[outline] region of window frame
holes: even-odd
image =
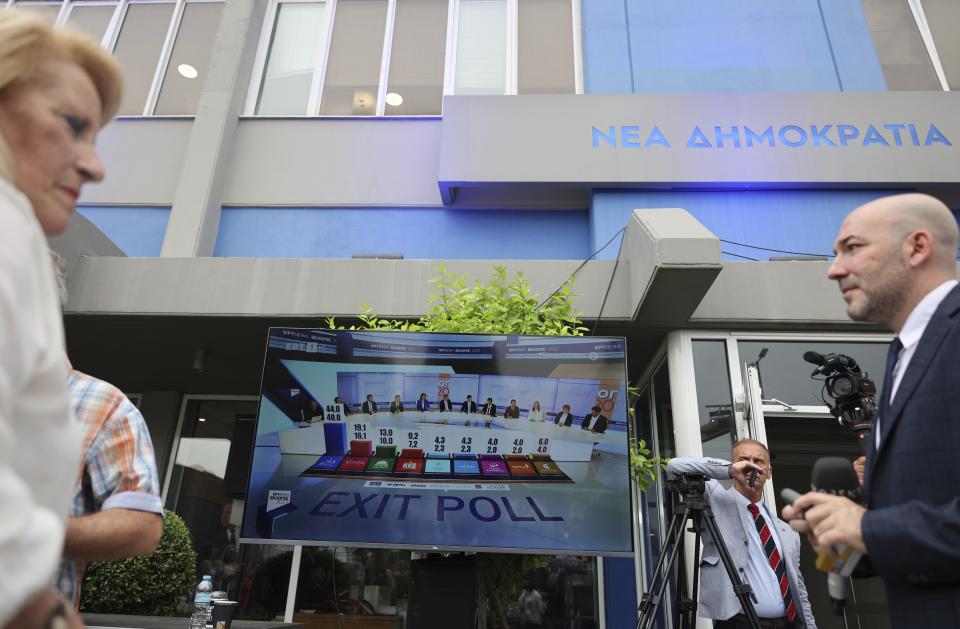
[[[506,4],[507,23],[506,28],[506,86],[505,95],[518,95],[519,59],[519,0],[504,0]],[[443,96],[455,95],[456,60],[461,0],[450,0],[450,9],[447,32],[447,53],[446,57]],[[571,0],[574,73],[574,94],[580,95],[584,94],[583,81],[583,60],[582,39],[581,0]]]
[[[141,4],[168,4],[174,7],[164,38],[149,90],[141,113],[118,116],[118,118],[137,118],[144,117],[173,118],[194,117],[197,112],[186,114],[155,114],[160,93],[182,20],[186,4],[198,4],[205,3],[226,5],[226,0],[103,0],[81,1],[73,0],[30,2],[22,2],[18,0],[6,0],[5,5],[12,8],[19,4],[33,4],[60,5],[60,9],[54,24],[55,28],[66,24],[75,6],[115,6],[113,15],[108,23],[100,43],[106,51],[113,55],[130,5]]]
[[[442,117],[442,110],[437,114],[387,115],[386,110],[386,96],[388,92],[393,39],[395,31],[398,0],[387,0],[387,13],[384,26],[383,47],[375,113],[369,116],[339,115],[323,115],[319,114],[337,11],[337,0],[269,0],[258,40],[242,117],[259,119],[313,117],[337,119],[343,118],[356,119],[434,119]],[[260,114],[256,112],[263,87],[266,66],[280,4],[326,4],[328,12],[327,27],[324,40],[319,47],[313,69],[313,78],[305,113],[282,115]],[[453,95],[455,71],[456,47],[460,0],[447,0],[447,21],[442,96]],[[518,30],[519,0],[505,0],[507,4],[507,92],[503,95],[516,95],[518,90]],[[575,94],[583,94],[583,72],[581,18],[581,0],[571,0]]]

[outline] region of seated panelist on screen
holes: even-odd
[[[486,402],[482,408],[481,414],[492,417],[496,417],[497,410],[492,398],[488,397]]]
[[[545,417],[545,413],[541,410],[540,401],[535,401],[532,406],[527,416],[528,421],[533,422],[543,422]]]
[[[389,409],[391,414],[395,414],[403,412],[404,408],[402,400],[400,395],[395,395],[394,399],[391,403]]]
[[[334,400],[334,404],[338,404],[342,405],[343,413],[344,416],[348,416],[350,413],[348,409],[348,405],[344,402],[340,396],[336,396]]]
[[[416,410],[422,412],[426,412],[430,410],[430,403],[425,392],[422,392],[416,404]]]
[[[452,411],[453,404],[446,392],[438,403],[438,410],[441,412],[448,412]]]
[[[511,399],[509,406],[506,407],[504,411],[504,417],[508,419],[518,419],[520,416],[520,410],[515,399]]]
[[[474,414],[477,412],[477,406],[476,402],[472,399],[472,395],[467,395],[466,400],[462,403],[461,408],[461,413],[465,413]]]
[[[574,416],[570,413],[571,408],[569,404],[564,404],[562,407],[562,411],[555,416],[554,423],[558,426],[563,427],[567,427],[571,426],[574,419]]]
[[[600,406],[594,406],[591,410],[591,414],[585,417],[581,425],[582,430],[588,430],[595,433],[603,433],[606,431],[608,424],[608,418],[601,414],[601,410]]]
[[[363,413],[372,415],[376,413],[378,409],[378,406],[371,393],[366,396],[366,401],[362,405],[362,409]]]

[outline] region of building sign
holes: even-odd
[[[660,187],[674,185],[690,188],[815,187],[898,187],[926,184],[960,184],[960,96],[952,92],[863,92],[831,93],[580,95],[445,98],[439,179],[444,202],[451,202],[459,186],[510,184],[598,187]]]
[[[914,123],[890,123],[878,125],[869,124],[863,133],[855,124],[832,124],[803,126],[794,124],[785,125],[777,128],[771,125],[759,132],[747,126],[715,127],[706,131],[695,125],[685,143],[678,146],[692,149],[772,147],[780,146],[794,148],[810,145],[824,148],[868,146],[930,146],[936,144],[953,145],[933,123],[927,125],[925,130],[919,130]],[[645,137],[641,135],[643,129],[638,125],[610,125],[604,129],[592,128],[592,146],[597,149],[603,146],[627,148],[645,148],[660,147],[669,149],[674,147],[657,125],[653,126]]]

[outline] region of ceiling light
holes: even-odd
[[[403,100],[402,96],[397,93],[388,93],[386,96],[386,104],[393,106],[398,106],[402,104]]]
[[[195,351],[192,366],[192,371],[196,373],[203,373],[205,370],[206,350],[203,348],[199,348]]]
[[[196,68],[189,64],[186,63],[178,65],[177,69],[179,73],[184,77],[190,79],[196,78],[198,76],[198,72]]]
[[[203,417],[199,417],[197,421],[200,422],[204,422],[207,420]]]

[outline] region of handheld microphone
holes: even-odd
[[[848,498],[856,502],[860,502],[861,490],[857,476],[851,462],[841,457],[824,457],[817,460],[813,468],[811,488],[815,491]],[[848,597],[848,580],[864,553],[851,547],[843,547],[836,548],[837,554],[819,554],[816,561],[817,569],[826,572],[828,592],[834,613],[843,616],[843,608]],[[791,504],[801,495],[792,489],[783,489],[780,496]]]
[[[813,490],[847,498],[858,503],[862,497],[862,491],[855,471],[851,462],[841,457],[825,457],[817,460],[813,468],[811,485]],[[841,615],[848,595],[848,579],[864,553],[849,547],[837,547],[837,554],[822,554],[817,557],[816,566],[819,570],[828,572],[828,592],[835,615]]]

